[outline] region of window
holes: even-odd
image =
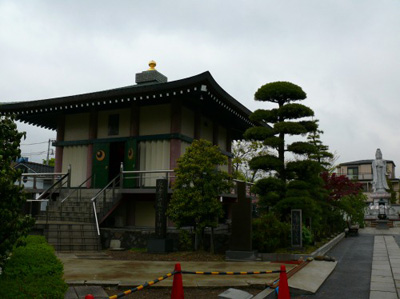
[[[358,167],[348,167],[347,170],[347,174],[348,178],[353,180],[355,180],[353,179],[358,180]]]
[[[110,114],[108,120],[108,134],[109,136],[118,135],[119,133],[119,114]]]

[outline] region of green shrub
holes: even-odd
[[[270,212],[257,219],[253,219],[253,248],[261,252],[274,252],[276,249],[286,247],[290,244],[289,240],[290,232],[290,225],[287,223],[280,222],[278,218],[271,212]]]
[[[192,251],[193,249],[193,243],[191,234],[186,230],[180,229],[179,232],[179,250],[184,251]]]
[[[68,286],[63,279],[63,266],[60,260],[55,256],[53,247],[47,244],[43,236],[29,236],[20,241],[27,245],[14,248],[11,258],[4,265],[3,273],[0,277],[0,298],[63,298]]]
[[[303,224],[302,229],[302,238],[303,246],[308,245],[312,245],[314,240],[313,241],[313,236],[311,231],[305,226]]]

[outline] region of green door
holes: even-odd
[[[93,147],[93,166],[92,173],[95,175],[94,180],[94,188],[101,188],[105,187],[108,183],[109,177],[109,156],[110,148],[109,143],[95,143]]]
[[[131,171],[136,170],[137,160],[137,140],[135,139],[128,139],[125,144],[124,170],[127,171]],[[132,188],[136,187],[136,179],[132,178],[138,176],[136,175],[130,175],[128,174],[124,176],[124,188]]]

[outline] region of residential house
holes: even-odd
[[[351,179],[356,181],[362,184],[364,193],[368,196],[368,201],[371,202],[373,201],[369,195],[373,192],[372,188],[373,176],[372,169],[372,165],[373,159],[368,160],[360,160],[342,163],[337,166],[337,175],[344,175]],[[386,160],[386,164],[387,168],[386,173],[388,178],[392,184],[394,191],[399,192],[399,178],[396,178],[395,174],[395,170],[396,164],[391,160]],[[398,195],[395,197],[398,198]]]

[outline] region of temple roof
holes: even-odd
[[[162,83],[132,85],[113,89],[95,92],[62,97],[21,102],[4,103],[0,103],[0,115],[10,115],[15,114],[19,121],[53,130],[57,129],[58,120],[62,114],[67,114],[88,112],[92,110],[100,110],[121,109],[131,107],[133,102],[139,105],[151,105],[170,102],[172,98],[181,98],[184,105],[189,105],[201,110],[203,114],[212,117],[228,124],[235,131],[242,132],[256,124],[249,120],[249,116],[252,112],[244,106],[226,92],[214,79],[208,71],[192,77],[174,81]]]

